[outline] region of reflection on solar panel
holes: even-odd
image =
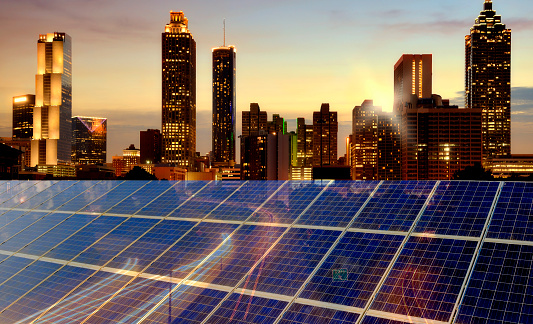
[[[533,184],[521,183],[425,181],[376,182],[328,181],[217,182],[121,181],[0,181],[0,323],[356,323],[360,324],[447,323],[533,323]]]

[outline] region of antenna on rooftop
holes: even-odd
[[[224,39],[223,46],[225,47],[226,31],[226,20],[224,17],[223,24],[223,29]]]

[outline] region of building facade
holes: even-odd
[[[394,66],[394,111],[399,112],[403,107],[416,104],[418,98],[430,98],[432,94],[432,54],[403,54]]]
[[[72,112],[72,72],[71,37],[64,33],[56,33],[41,34],[37,43],[38,71],[36,77],[36,83],[35,106],[33,112],[33,137],[31,147],[31,165],[35,166],[39,164],[53,166],[71,164],[71,152],[72,130],[71,122]]]
[[[465,108],[483,109],[483,152],[484,160],[492,158],[511,154],[511,30],[506,28],[506,25],[501,22],[501,17],[492,9],[492,1],[486,0],[483,9],[470,30],[470,34],[465,37]]]
[[[33,136],[33,111],[35,104],[35,95],[29,94],[13,97],[13,108],[12,131],[12,138],[17,140],[20,139],[31,139]]]
[[[140,131],[140,164],[156,164],[161,163],[162,142],[162,138],[160,130],[156,129],[149,129],[145,131]]]
[[[72,151],[72,162],[75,164],[101,164],[106,163],[107,153],[107,119],[98,117],[90,117],[76,116],[72,118],[72,130],[73,134]]]
[[[212,49],[213,83],[212,132],[212,161],[214,166],[230,166],[235,164],[236,104],[236,50],[234,46],[224,46]]]
[[[331,112],[329,109],[329,104],[323,103],[319,112],[313,112],[313,167],[321,167],[325,165],[333,165],[337,164],[337,141],[338,127],[337,112]]]
[[[185,168],[192,170],[196,151],[196,43],[188,28],[188,21],[182,12],[170,12],[170,23],[166,25],[165,30],[162,36],[162,135],[163,163]]]
[[[242,111],[242,136],[248,136],[255,132],[263,131],[267,131],[267,111],[261,111],[258,103],[250,103],[250,111]]]

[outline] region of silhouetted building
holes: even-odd
[[[272,121],[268,121],[267,124],[267,129],[269,134],[286,134],[287,132],[287,122],[278,114],[273,114],[272,119]]]
[[[28,94],[25,95],[13,97],[13,108],[12,131],[12,135],[13,139],[31,139],[33,136],[33,111],[35,104],[35,95]]]
[[[19,158],[19,165],[21,165],[21,169],[23,170],[27,168],[31,167],[31,139],[15,139],[11,137],[0,137],[0,143],[7,145],[13,148],[23,152],[23,153]]]
[[[224,46],[212,49],[213,71],[213,85],[212,136],[212,161],[215,166],[227,166],[234,165],[235,161],[235,154],[236,112],[236,50],[234,46]]]
[[[484,9],[475,21],[474,25],[470,30],[470,34],[465,37],[465,90],[466,94],[465,101],[465,108],[483,109],[483,124],[482,128],[483,134],[483,154],[485,159],[511,154],[511,32],[501,21],[501,17],[492,8],[492,1],[485,0]]]
[[[72,72],[71,39],[69,35],[57,32],[39,35],[38,45],[38,71],[36,77],[36,85],[35,106],[33,112],[33,132],[31,166],[48,165],[40,169],[47,172],[55,168],[50,166],[71,164],[71,156],[72,128],[71,124],[72,110]],[[54,171],[55,175],[64,173]]]
[[[333,165],[337,164],[337,141],[338,127],[337,112],[330,112],[328,103],[323,103],[319,112],[313,112],[313,167],[328,165]]]
[[[196,151],[196,44],[188,28],[188,21],[182,12],[170,12],[171,22],[165,26],[165,31],[162,35],[162,132],[163,163],[185,168],[192,170]]]
[[[429,98],[432,94],[432,54],[403,54],[397,62],[394,67],[394,111],[398,112],[404,107],[416,104],[418,98]]]
[[[149,129],[145,131],[140,131],[140,164],[156,164],[161,163],[162,142],[162,138],[160,130],[156,129]]]
[[[267,180],[267,146],[268,134],[264,131],[260,132],[255,132],[246,136],[241,136],[241,180]]]
[[[261,111],[258,103],[250,103],[250,111],[242,111],[242,136],[248,136],[254,132],[258,132],[262,130],[267,132],[267,111]]]
[[[98,117],[88,117],[76,116],[72,118],[72,130],[73,134],[72,153],[72,162],[75,164],[101,164],[106,163],[107,151],[107,119]]]

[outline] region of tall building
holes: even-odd
[[[51,166],[71,164],[71,152],[72,130],[71,122],[72,112],[72,72],[71,37],[64,33],[56,33],[40,34],[37,46],[38,58],[38,71],[36,77],[36,85],[35,106],[33,114],[33,138],[31,146],[31,166],[46,165]]]
[[[72,151],[72,162],[75,164],[101,164],[106,163],[107,151],[106,152],[107,134],[107,119],[98,117],[88,117],[76,116],[72,118],[72,130],[73,134]]]
[[[416,105],[418,98],[430,98],[432,94],[432,54],[403,54],[394,66],[394,111],[400,111],[404,106]]]
[[[235,144],[236,122],[236,50],[234,46],[223,46],[212,49],[213,81],[213,92],[212,123],[212,161],[215,166],[229,166],[235,164]]]
[[[267,111],[261,111],[258,103],[250,103],[250,111],[242,111],[242,136],[248,136],[255,132],[259,132],[261,130],[267,131]]]
[[[267,124],[268,133],[271,134],[286,134],[287,132],[287,123],[284,118],[283,118],[278,114],[273,114],[272,119],[272,121],[268,121]]]
[[[13,139],[31,139],[33,136],[33,111],[35,104],[35,95],[29,94],[25,95],[13,97],[13,106],[12,135]]]
[[[297,118],[297,165],[304,167],[311,167],[313,163],[313,125],[307,125],[304,118]]]
[[[328,103],[323,103],[319,112],[313,112],[313,167],[321,167],[325,165],[333,165],[337,164],[337,141],[338,127],[337,112],[330,112]]]
[[[196,43],[188,28],[188,20],[181,11],[179,12],[170,12],[170,23],[166,25],[165,31],[162,35],[162,132],[163,163],[186,168],[190,170],[193,168],[196,150]]]
[[[506,25],[501,22],[501,17],[492,8],[492,1],[485,0],[484,7],[465,39],[465,108],[482,108],[483,155],[485,159],[511,154],[511,29],[506,29]]]
[[[140,131],[140,164],[156,164],[161,163],[161,145],[162,139],[160,130],[156,129],[149,129],[145,131]]]

